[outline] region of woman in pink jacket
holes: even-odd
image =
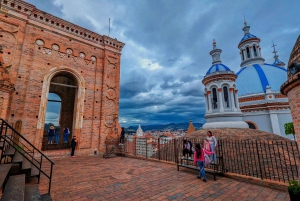
[[[207,151],[206,149],[202,149],[199,143],[198,143],[195,145],[194,160],[195,165],[197,162],[200,169],[199,173],[197,177],[198,179],[202,179],[200,178],[203,177],[203,181],[206,182],[206,176],[204,168],[204,153],[207,154],[214,154],[214,152]]]

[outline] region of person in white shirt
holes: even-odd
[[[217,139],[213,135],[211,131],[207,131],[207,134],[206,141],[207,139],[210,145],[210,150],[211,152],[215,152],[215,149],[217,145]],[[216,153],[215,153],[211,155],[210,154],[211,160],[212,163],[216,163]]]

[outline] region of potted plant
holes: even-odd
[[[289,184],[288,191],[290,196],[290,200],[293,201],[299,201],[300,199],[300,187],[299,182],[295,180],[291,180],[290,182],[289,180]]]

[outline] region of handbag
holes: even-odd
[[[204,154],[204,166],[206,166],[210,165],[211,161],[210,157],[205,153],[204,149],[202,150]]]

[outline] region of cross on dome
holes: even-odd
[[[276,52],[275,46],[278,46],[276,45],[275,45],[273,41],[272,40],[273,45],[270,47],[273,47],[273,52],[271,53],[274,53],[274,57],[275,61],[274,61],[273,65],[284,67],[285,65],[286,64],[278,59],[279,55],[277,55],[277,50]]]

